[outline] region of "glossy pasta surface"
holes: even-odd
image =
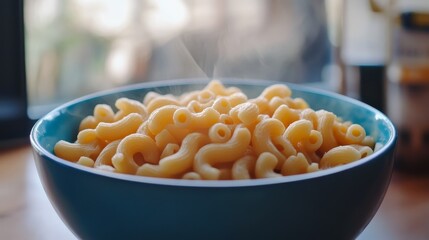
[[[333,113],[325,110],[313,110],[303,98],[293,98],[291,90],[285,84],[275,84],[265,88],[256,98],[250,98],[237,87],[226,87],[219,81],[213,80],[202,89],[185,93],[179,96],[166,95],[150,92],[142,99],[118,98],[114,106],[99,104],[93,108],[93,114],[81,120],[76,142],[58,141],[54,148],[54,153],[59,157],[72,162],[106,171],[152,177],[186,179],[222,180],[268,178],[307,173],[334,167],[356,161],[373,153],[375,143],[373,138],[367,135],[364,128],[358,124],[342,120]]]

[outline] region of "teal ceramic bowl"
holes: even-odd
[[[208,82],[201,80],[177,80],[148,83],[83,97],[57,108],[38,121],[33,128],[30,136],[39,175],[45,190],[52,204],[64,222],[77,237],[83,239],[354,239],[360,234],[378,210],[390,181],[396,137],[396,132],[390,120],[379,111],[361,102],[336,94],[289,84],[294,97],[302,97],[315,109],[326,109],[345,119],[360,124],[384,146],[372,155],[361,160],[345,165],[313,173],[270,179],[252,180],[206,181],[161,179],[104,172],[65,161],[55,156],[52,151],[55,143],[62,139],[74,142],[79,122],[83,117],[91,114],[95,105],[101,103],[113,104],[118,97],[141,99],[149,91],[178,94],[187,91],[203,88]],[[250,97],[255,97],[267,86],[276,82],[224,79],[225,85],[239,87]]]

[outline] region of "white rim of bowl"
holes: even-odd
[[[273,84],[284,84],[292,88],[292,94],[294,89],[320,95],[324,95],[368,109],[375,114],[376,119],[381,119],[386,123],[391,133],[386,143],[380,149],[369,156],[347,164],[314,172],[302,174],[273,178],[257,179],[235,180],[200,180],[170,179],[115,173],[93,168],[87,167],[59,158],[41,146],[35,135],[37,130],[43,121],[47,120],[55,116],[60,110],[76,104],[82,101],[117,93],[135,90],[160,87],[166,87],[174,85],[206,84],[212,79],[194,78],[186,79],[164,80],[159,81],[138,83],[103,91],[99,91],[92,94],[86,95],[63,104],[57,107],[38,120],[33,127],[30,134],[30,141],[34,151],[37,151],[39,155],[45,156],[61,165],[77,170],[83,171],[87,173],[115,179],[150,184],[159,185],[189,187],[247,187],[278,184],[290,182],[309,180],[345,171],[372,161],[381,155],[389,148],[394,147],[397,135],[395,127],[389,118],[383,113],[371,106],[355,99],[333,92],[302,85],[286,82],[266,80],[230,78],[215,78],[227,85],[233,86],[237,84],[260,86],[265,86]]]

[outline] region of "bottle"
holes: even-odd
[[[388,50],[389,56],[386,71],[386,113],[392,120],[396,126],[398,133],[398,139],[395,165],[397,169],[415,173],[429,173],[429,1],[425,0],[399,0],[390,2],[387,16],[389,19],[390,25]]]

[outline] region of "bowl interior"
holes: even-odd
[[[57,108],[38,121],[34,127],[31,136],[33,145],[38,151],[58,160],[53,154],[53,148],[58,140],[75,141],[80,121],[85,117],[93,114],[93,110],[96,105],[101,103],[113,106],[116,100],[121,97],[126,97],[138,100],[142,100],[146,93],[150,91],[155,91],[162,94],[166,94],[170,93],[176,95],[189,91],[201,89],[207,85],[208,80],[185,80],[163,81],[139,84],[86,96],[65,104]],[[396,133],[393,125],[389,119],[383,114],[377,110],[365,104],[350,98],[337,94],[305,87],[300,85],[286,83],[292,91],[292,96],[303,98],[309,105],[314,110],[324,109],[332,112],[346,120],[362,125],[365,129],[368,135],[373,136],[377,142],[385,146],[378,151],[382,152],[393,145]],[[252,80],[225,79],[221,81],[227,86],[232,86],[239,87],[250,98],[257,97],[267,85],[278,83],[277,82]],[[377,153],[367,157],[369,159],[377,157]]]

